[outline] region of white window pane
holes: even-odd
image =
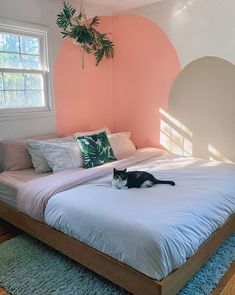
[[[20,28],[16,28],[16,30],[9,28],[9,32],[0,31],[0,109],[13,108],[21,108],[44,107],[48,104],[45,99],[44,84],[44,70],[41,61],[45,60],[44,51],[40,51],[41,42],[44,43],[44,38],[38,37],[38,31],[35,31],[35,36],[27,36],[27,32],[23,30],[20,34]],[[33,70],[39,70],[37,72]]]
[[[4,92],[2,91],[0,91],[0,109],[1,109],[5,108],[4,97]]]
[[[3,77],[1,71],[0,74],[0,91],[3,90]]]
[[[0,52],[0,68],[4,68],[23,69],[32,69],[36,70],[41,68],[39,56],[30,55],[22,54],[20,57],[20,54],[10,53],[4,53]]]
[[[24,90],[24,74],[18,73],[5,73],[3,74],[4,84],[4,90]]]
[[[21,51],[22,53],[33,54],[39,55],[39,40],[38,38],[30,37],[20,37],[20,41]]]
[[[44,92],[42,91],[25,91],[26,101],[27,108],[28,107],[41,107],[45,106],[44,96]]]
[[[0,51],[0,68],[13,68],[20,69],[21,67],[20,60],[20,56],[19,54],[9,53],[1,53]]]
[[[27,69],[40,69],[41,67],[40,63],[40,59],[39,56],[36,56],[23,54],[21,56],[21,62],[22,68]]]
[[[28,90],[43,90],[43,78],[41,74],[25,74],[25,89]]]
[[[19,37],[15,35],[10,34],[0,33],[0,51],[13,52],[19,52]]]
[[[3,51],[4,49],[5,39],[4,34],[0,33],[0,51]]]
[[[25,98],[24,91],[5,91],[5,96],[6,108],[21,108],[25,107]]]

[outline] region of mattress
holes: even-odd
[[[154,279],[160,280],[185,263],[187,258],[193,255],[204,241],[206,241],[215,230],[222,226],[235,211],[235,165],[169,155],[165,155],[150,159],[139,164],[129,167],[129,170],[144,170],[154,174],[156,178],[166,180],[174,180],[176,184],[175,188],[168,185],[157,185],[151,188],[141,189],[118,190],[111,187],[112,174],[108,175],[81,185],[63,192],[58,193],[49,199],[45,212],[45,220],[48,225],[124,263]]]
[[[6,204],[15,208],[16,208],[16,198],[18,190],[20,186],[31,180],[47,176],[50,173],[42,174],[36,174],[34,169],[24,169],[26,170],[12,171],[6,171],[0,174],[0,201]]]

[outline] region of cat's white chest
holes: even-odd
[[[122,189],[127,189],[126,183],[127,185],[127,180],[113,179],[112,182],[112,186],[113,188]]]

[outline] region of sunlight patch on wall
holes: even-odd
[[[160,108],[159,110],[160,114],[164,116],[164,117],[160,122],[160,143],[164,148],[173,153],[175,153],[184,156],[192,156],[193,150],[193,146],[191,140],[191,139],[193,135],[191,131],[184,125],[177,120],[164,110]]]
[[[209,158],[211,160],[217,161],[221,161],[227,163],[235,163],[229,159],[222,154],[219,150],[212,145],[210,144],[208,144],[208,152],[210,153]]]
[[[180,14],[186,10],[192,5],[194,1],[192,0],[190,0],[183,5],[176,11],[175,11],[174,15],[176,16]]]
[[[171,122],[177,127],[179,128],[190,137],[194,136],[193,135],[191,131],[184,125],[168,113],[164,110],[161,108],[159,108],[159,112],[167,119]]]

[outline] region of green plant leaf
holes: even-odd
[[[76,11],[75,7],[74,9],[70,4],[64,2],[64,4],[63,9],[61,13],[57,15],[57,25],[65,30],[66,30],[69,25],[71,25],[71,22],[72,18]]]
[[[99,19],[96,15],[95,18],[94,16],[90,24],[90,27],[97,26],[99,25]]]
[[[90,23],[87,20],[86,14],[81,10],[77,16],[75,16],[76,10],[73,6],[68,3],[64,2],[63,10],[57,16],[57,25],[64,30],[61,33],[63,38],[69,37],[73,39],[81,45],[84,50],[87,54],[94,54],[96,61],[96,65],[98,65],[104,57],[109,58],[113,58],[114,54],[114,44],[107,36],[108,34],[97,31],[96,28],[99,24],[99,19],[97,15],[93,17]]]
[[[71,19],[75,13],[76,11],[76,9],[72,7],[73,6],[68,3],[64,2],[64,5],[63,12],[66,17],[71,20]]]

